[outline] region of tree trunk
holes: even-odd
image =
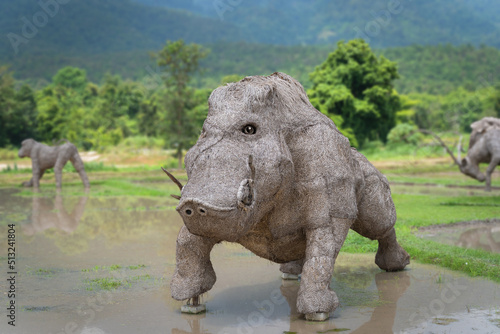
[[[178,169],[182,169],[183,168],[182,159],[183,157],[182,150],[180,147],[177,152],[178,165]]]

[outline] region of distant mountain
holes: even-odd
[[[432,0],[401,0],[397,1],[373,0],[162,0],[73,0],[56,8],[49,6],[44,9],[40,4],[58,2],[47,1],[17,0],[13,1],[0,1],[0,60],[12,62],[14,58],[24,54],[49,55],[55,53],[67,55],[76,55],[126,51],[159,49],[167,39],[174,40],[182,38],[189,42],[195,42],[203,44],[239,41],[279,45],[333,44],[341,39],[348,40],[357,37],[365,37],[373,47],[391,47],[418,44],[483,44],[500,47],[500,0],[458,0],[454,1]],[[393,7],[393,2],[401,5]]]
[[[497,54],[495,49],[442,48],[419,48],[414,45],[483,44],[500,48],[500,0],[399,0],[400,6],[391,6],[398,1],[378,0],[126,0],[72,0],[64,4],[42,8],[40,4],[59,3],[55,1],[0,0],[0,65],[10,64],[16,78],[43,85],[61,68],[68,65],[86,68],[92,81],[99,82],[105,72],[117,73],[126,78],[154,77],[157,70],[148,53],[160,50],[167,40],[181,39],[202,44],[212,49],[212,53],[202,62],[206,77],[197,84],[214,87],[222,76],[229,74],[268,74],[276,70],[288,71],[307,85],[308,73],[324,60],[338,40],[365,37],[375,49],[395,47],[387,52],[391,60],[401,61],[400,67],[403,78],[397,86],[402,91],[447,91],[461,82],[475,82],[475,75],[483,75],[489,67],[491,74],[498,70]],[[419,71],[420,62],[440,64],[431,70]],[[432,80],[417,76],[433,72]],[[446,71],[452,62],[454,71]]]
[[[147,5],[180,9],[218,19],[222,22],[231,22],[240,29],[246,40],[263,43],[287,45],[300,44],[322,44],[335,42],[341,39],[349,40],[358,37],[365,37],[373,47],[383,47],[404,46],[414,44],[483,44],[500,47],[500,0],[457,0],[453,1],[433,0],[421,0],[417,1],[405,0],[394,1],[380,0],[351,0],[347,1],[333,0],[219,0],[212,1],[196,0],[134,0]]]
[[[244,37],[239,34],[239,29],[229,22],[222,22],[217,19],[204,17],[176,9],[155,8],[124,0],[73,0],[64,5],[41,7],[38,1],[26,0],[0,1],[0,59],[12,60],[16,57],[31,54],[41,55],[52,54],[78,55],[137,50],[155,50],[161,48],[167,39],[174,40],[182,38],[191,42],[208,43],[222,40],[231,41],[240,40]],[[41,1],[40,3],[58,3],[55,1]]]

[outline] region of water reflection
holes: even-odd
[[[199,334],[197,333],[209,334],[209,333],[203,330],[201,326],[201,319],[203,319],[207,316],[204,314],[200,315],[184,315],[182,316],[183,318],[187,323],[190,329],[191,330],[187,331],[175,328],[170,332],[173,334]]]
[[[497,284],[479,279],[459,278],[442,268],[412,264],[411,269],[400,273],[382,273],[373,262],[374,255],[354,255],[342,253],[337,260],[332,287],[338,294],[341,306],[329,321],[320,324],[307,322],[296,312],[298,282],[282,282],[279,277],[279,265],[267,263],[235,244],[223,243],[215,247],[211,256],[218,279],[213,289],[204,296],[208,309],[206,315],[182,315],[179,310],[182,303],[173,300],[170,295],[169,282],[174,271],[176,236],[183,222],[173,208],[175,201],[163,198],[114,197],[76,196],[69,196],[63,192],[61,197],[44,193],[44,197],[15,196],[15,192],[0,189],[0,232],[6,233],[6,223],[17,223],[19,255],[22,260],[18,273],[22,281],[18,302],[22,319],[16,333],[59,333],[69,321],[77,323],[79,327],[74,333],[186,333],[281,333],[288,330],[301,333],[334,332],[344,327],[357,333],[386,333],[402,331],[415,324],[409,320],[416,313],[415,326],[432,321],[435,317],[430,308],[450,285],[454,287],[468,286],[459,290],[455,302],[445,305],[442,314],[462,312],[472,305],[497,308],[500,292]],[[82,315],[77,312],[85,304],[83,310],[95,310],[88,303],[93,303],[103,290],[87,290],[90,279],[117,278],[123,281],[123,285],[110,291],[113,303],[99,304],[92,321],[87,322],[88,314]],[[0,333],[11,333],[5,322],[0,322]],[[498,242],[498,231],[491,229],[492,237]],[[472,324],[464,326],[464,330],[478,326]],[[112,265],[120,265],[121,269],[111,270]],[[6,292],[6,280],[0,287]],[[461,229],[456,240],[466,231]],[[409,288],[409,275],[413,283]]]
[[[63,197],[58,193],[53,201],[49,198],[34,196],[32,199],[32,212],[31,223],[22,226],[23,232],[25,235],[32,236],[37,233],[39,233],[51,228],[55,228],[68,234],[72,234],[78,226],[83,215],[88,200],[88,196],[81,196],[71,212],[69,214],[64,206]]]
[[[500,237],[499,240],[495,240],[494,235],[500,236],[500,224],[490,226],[482,226],[474,228],[469,229],[461,234],[459,239],[456,243],[456,245],[461,247],[470,248],[483,249],[490,252],[500,253]]]
[[[466,222],[428,227],[424,228],[419,231],[419,235],[424,238],[438,242],[466,248],[477,249],[481,249],[489,252],[500,253],[500,220],[493,220],[491,221],[482,221]]]
[[[348,330],[358,334],[365,333],[391,333],[396,319],[397,303],[410,285],[410,277],[406,271],[391,273],[370,270],[366,272],[363,268],[345,275],[345,271],[336,273],[333,284],[341,291],[348,291],[352,295],[356,295],[358,290],[365,289],[375,283],[376,291],[371,292],[373,307],[365,306],[372,310],[370,318],[362,324],[348,329],[336,326],[338,312],[355,312],[350,306],[349,296],[341,296],[342,306],[333,318],[328,321],[315,323],[305,321],[302,315],[298,314],[296,306],[298,290],[300,285],[299,281],[287,281],[283,280],[279,292],[282,296],[273,298],[273,291],[268,298],[258,302],[248,302],[251,298],[245,301],[248,287],[239,287],[242,294],[240,304],[246,305],[233,305],[239,309],[235,313],[239,314],[224,321],[217,315],[207,314],[210,319],[204,320],[207,315],[181,315],[190,330],[184,330],[176,328],[172,329],[171,334],[207,334],[246,333],[267,332],[262,326],[274,328],[289,328],[287,332],[298,333],[309,333],[334,332]],[[219,318],[218,321],[227,325],[236,319],[237,323],[230,324],[230,326],[214,332],[207,332],[203,325],[209,325],[214,321],[214,317]],[[226,307],[236,300],[228,298],[237,292],[231,289],[217,295],[219,299],[226,299]],[[285,324],[286,315],[282,315],[279,309],[279,298],[286,300],[289,309],[288,320]],[[349,275],[352,279],[353,286],[348,286],[347,281],[341,282]],[[271,285],[260,285],[260,289],[269,291]],[[364,306],[359,304],[360,299],[356,296],[356,305],[351,305],[359,308]],[[249,313],[253,306],[260,306]],[[225,309],[224,313],[234,313]],[[258,299],[263,297],[253,296]],[[248,308],[247,304],[253,305]]]
[[[174,243],[179,228],[175,213],[162,199],[127,197],[114,197],[64,196],[59,193],[51,197],[34,196],[30,199],[18,197],[18,202],[23,202],[24,207],[29,209],[31,200],[31,214],[27,212],[27,219],[20,221],[21,229],[28,243],[34,242],[39,243],[47,239],[63,253],[69,255],[83,254],[89,251],[89,243],[98,238],[102,238],[108,246],[119,245],[134,240],[139,240],[152,231],[164,234],[169,241]]]
[[[392,329],[395,321],[397,308],[397,302],[410,285],[410,277],[405,271],[392,273],[382,272],[375,275],[375,280],[380,298],[380,305],[376,307],[372,313],[370,320],[351,333],[361,334],[366,333],[392,333]]]

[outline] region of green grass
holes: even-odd
[[[144,264],[140,264],[135,266],[134,265],[130,266],[127,267],[132,270],[136,270],[140,268],[145,268],[146,266]]]
[[[118,288],[122,286],[122,282],[110,277],[103,277],[105,278],[100,278],[92,279],[88,280],[87,283],[86,290],[91,291],[98,289],[105,290],[113,290]]]
[[[437,279],[436,278],[436,283],[441,284],[444,282],[444,279],[443,279],[441,274],[440,273]]]
[[[18,158],[18,151],[17,149],[1,148],[0,149],[0,160],[13,160],[17,158]]]
[[[149,274],[144,274],[142,275],[128,276],[124,278],[119,280],[113,277],[87,278],[84,279],[85,289],[89,291],[100,290],[113,290],[117,289],[121,287],[131,287],[133,283],[136,283],[140,281],[146,281],[151,280],[154,278]],[[108,266],[99,266],[97,265],[91,268],[86,269],[82,269],[82,272],[101,275],[105,272],[111,273],[111,272],[122,269],[127,270],[135,270],[141,268],[145,268],[146,266],[142,264],[137,265],[125,266],[116,264]],[[153,279],[156,284],[158,279]]]
[[[439,203],[440,205],[447,206],[468,206],[481,207],[485,206],[494,207],[500,207],[500,203],[496,203],[490,202],[482,203],[462,202],[455,202],[451,201],[453,202],[445,202]]]
[[[88,195],[94,197],[114,197],[118,196],[147,197],[165,197],[173,206],[176,202],[169,194],[174,194],[181,195],[178,187],[168,180],[161,171],[158,177],[145,179],[139,177],[140,173],[128,173],[129,176],[125,176],[120,177],[118,173],[112,173],[108,179],[104,175],[104,179],[91,181],[90,193],[86,194],[79,178],[69,182],[63,182],[62,194],[66,196],[77,196]],[[18,187],[22,190],[15,195],[19,196],[25,196],[29,197],[36,196],[53,196],[56,191],[55,184],[41,184],[40,189],[38,193],[34,193],[32,189]],[[182,177],[178,179],[182,180]]]
[[[421,185],[430,184],[442,185],[465,186],[475,186],[484,187],[484,183],[481,183],[476,180],[464,176],[459,174],[449,176],[437,175],[419,175],[414,172],[410,173],[415,175],[406,175],[402,176],[395,173],[394,175],[392,172],[386,173],[386,175],[389,181],[395,183],[406,183],[423,184]],[[399,173],[404,174],[400,171]]]
[[[40,268],[36,269],[32,268],[27,268],[26,273],[28,275],[34,275],[44,277],[53,277],[53,276],[56,272],[57,271],[46,269]]]
[[[482,276],[500,282],[500,254],[492,253],[483,250],[469,249],[434,242],[417,237],[414,233],[418,227],[474,220],[482,220],[500,217],[500,207],[480,205],[486,203],[500,203],[500,196],[478,197],[461,196],[453,197],[453,205],[441,205],[449,197],[443,196],[392,194],[395,203],[398,216],[396,231],[398,240],[403,248],[410,254],[412,261],[433,264],[463,272],[473,277]],[[377,252],[377,242],[368,240],[351,230],[341,251],[354,253]]]
[[[405,161],[409,159],[421,159],[433,157],[441,157],[447,155],[443,151],[442,147],[438,146],[423,146],[421,147],[408,144],[390,145],[384,145],[380,142],[370,142],[364,145],[364,147],[359,151],[366,156],[371,161],[394,160],[401,160]]]
[[[113,271],[125,268],[127,268],[131,270],[135,270],[140,268],[144,268],[147,266],[143,264],[127,266],[123,266],[118,264],[112,264],[114,265],[106,266],[99,266],[97,265],[91,268],[82,269],[81,271],[84,272],[90,272],[109,271]]]
[[[110,171],[115,172],[119,170],[116,166],[112,165],[106,165],[102,162],[85,162],[84,165],[85,170],[87,173],[103,171]],[[63,172],[71,172],[76,173],[75,169],[71,163],[67,163],[63,168]],[[53,174],[53,169],[50,170],[46,172],[52,172]]]
[[[10,165],[9,165],[1,170],[0,173],[5,174],[31,174],[32,172],[31,168],[19,168],[17,165],[17,163],[14,163],[12,168]]]

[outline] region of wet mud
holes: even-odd
[[[158,198],[73,196],[18,197],[13,190],[0,189],[0,231],[4,239],[7,223],[16,223],[17,259],[16,303],[17,307],[16,328],[8,327],[4,310],[0,326],[0,333],[81,333],[85,334],[134,333],[221,333],[427,333],[436,332],[467,333],[478,327],[481,333],[500,332],[500,285],[487,280],[470,278],[438,267],[413,263],[404,272],[384,273],[374,264],[374,254],[357,255],[341,253],[337,261],[331,285],[338,295],[341,304],[328,321],[321,323],[307,322],[298,314],[295,307],[299,283],[295,281],[281,281],[278,265],[257,257],[238,245],[225,243],[216,246],[211,255],[218,280],[213,289],[202,297],[208,312],[200,315],[180,314],[181,303],[170,298],[169,282],[175,268],[175,241],[182,222],[169,200]],[[6,282],[2,278],[0,288],[6,292]]]

